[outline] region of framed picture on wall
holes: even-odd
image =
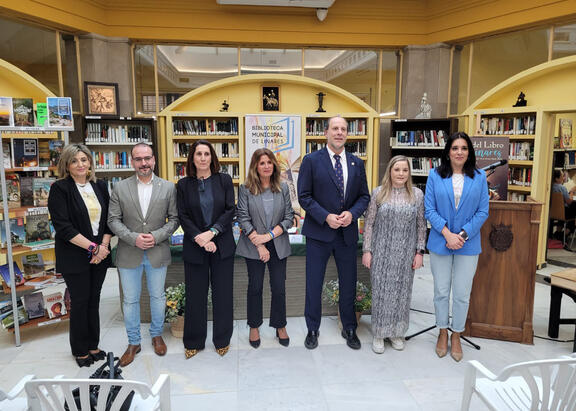
[[[279,86],[262,86],[262,111],[280,111]]]
[[[105,117],[113,117],[119,115],[119,106],[118,83],[112,83],[90,82],[84,82],[84,88],[86,111],[86,115],[95,115]]]

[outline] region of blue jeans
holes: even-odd
[[[430,257],[431,269],[434,280],[434,299],[436,322],[436,326],[441,329],[450,328],[455,332],[464,332],[469,304],[470,295],[478,261],[478,255],[442,255],[430,252]],[[452,323],[451,328],[449,322],[449,303],[451,290],[452,292]]]
[[[145,251],[140,266],[133,268],[118,268],[122,285],[123,295],[123,308],[124,318],[128,339],[130,345],[139,345],[141,340],[140,327],[140,302],[142,278],[143,271],[146,271],[147,286],[150,297],[150,310],[151,314],[150,337],[162,336],[165,316],[165,283],[167,267],[164,266],[156,268],[152,267]]]

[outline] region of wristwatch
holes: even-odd
[[[423,255],[425,254],[425,250],[424,249],[420,249],[416,251],[416,254]]]
[[[219,232],[216,228],[212,227],[211,229],[210,227],[210,231],[215,235],[213,236],[217,236],[219,233]]]
[[[461,236],[465,242],[466,241],[467,241],[469,237],[466,231],[465,230],[461,230],[459,234],[459,236]]]

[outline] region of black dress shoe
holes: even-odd
[[[88,367],[90,366],[95,362],[89,354],[88,356],[83,358],[77,357],[75,359],[79,367]]]
[[[259,347],[261,342],[260,338],[256,340],[249,340],[250,345],[254,348],[255,348],[255,349]]]
[[[282,346],[287,347],[289,346],[290,338],[280,338],[279,336],[278,329],[276,329],[276,337],[277,337],[279,342]],[[317,341],[316,344],[317,346]]]
[[[304,344],[307,349],[315,349],[318,345],[318,341],[319,331],[308,331]]]
[[[361,348],[361,344],[360,341],[357,336],[355,330],[342,330],[342,334],[341,332],[342,337],[346,339],[347,345],[351,348],[356,350]]]
[[[93,361],[94,362],[100,361],[105,359],[107,354],[105,351],[101,350],[100,350],[96,353],[89,353],[89,354]]]

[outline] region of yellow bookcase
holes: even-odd
[[[286,115],[301,117],[301,157],[314,148],[321,148],[325,140],[321,129],[323,122],[332,116],[339,115],[349,120],[349,133],[348,142],[358,148],[357,155],[365,161],[369,187],[378,183],[378,126],[378,114],[364,102],[348,92],[328,83],[301,76],[274,74],[236,76],[214,82],[187,93],[162,111],[159,115],[161,166],[161,175],[174,182],[184,175],[183,168],[187,159],[178,148],[182,148],[200,138],[206,139],[220,147],[226,146],[225,155],[219,155],[219,159],[224,166],[230,165],[236,167],[233,175],[235,184],[241,184],[245,178],[245,119],[247,115]],[[279,111],[262,111],[262,87],[278,87],[279,95]],[[323,107],[327,112],[316,112],[318,105],[317,93],[324,92]],[[229,106],[229,111],[224,112],[220,111],[225,100]],[[203,124],[207,129],[202,131]]]
[[[531,198],[544,204],[540,224],[537,264],[541,267],[546,261],[547,233],[551,184],[553,165],[554,139],[558,129],[557,118],[576,112],[576,55],[544,63],[524,71],[499,84],[477,100],[463,113],[468,119],[468,131],[470,135],[482,134],[481,121],[490,117],[515,118],[528,115],[534,117],[533,133],[509,134],[510,142],[526,142],[533,145],[533,160],[511,160],[510,167],[530,169],[531,174],[531,186],[521,186],[509,185],[509,192],[527,194]],[[525,93],[528,105],[524,107],[513,107],[520,92]]]

